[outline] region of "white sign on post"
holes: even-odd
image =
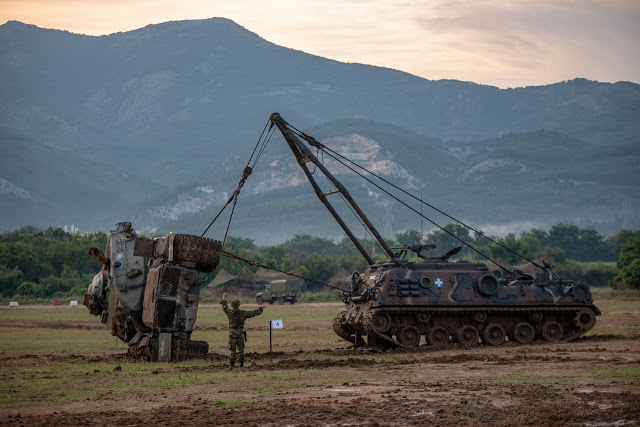
[[[273,320],[271,321],[272,329],[283,329],[283,325],[282,320]]]

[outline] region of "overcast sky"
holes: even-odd
[[[542,85],[580,77],[607,82],[626,80],[640,83],[640,0],[539,0],[533,1],[389,0],[44,0],[0,0],[0,22],[15,20],[48,28],[62,29],[77,33],[99,35],[135,29],[150,24],[176,20],[227,17],[273,43],[345,62],[356,62],[399,69],[429,79],[456,79],[503,87]]]

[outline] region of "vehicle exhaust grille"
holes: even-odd
[[[162,296],[176,297],[179,289],[180,280],[182,269],[178,268],[169,267],[164,270],[161,281],[158,287],[157,295]]]
[[[176,301],[162,298],[157,298],[157,308],[156,313],[158,326],[161,328],[172,328],[174,324],[176,312]]]

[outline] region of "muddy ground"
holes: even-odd
[[[123,394],[107,392],[80,399],[57,402],[42,400],[31,405],[0,408],[0,425],[202,425],[328,425],[566,425],[609,426],[638,425],[640,419],[640,300],[624,313],[612,312],[600,316],[593,334],[569,343],[536,343],[522,347],[508,343],[499,347],[480,346],[472,349],[462,349],[456,344],[437,350],[423,347],[415,351],[393,351],[377,354],[356,350],[294,350],[275,353],[272,363],[268,352],[249,352],[245,369],[226,370],[226,354],[210,353],[205,362],[190,366],[182,364],[155,364],[150,375],[168,379],[195,375],[199,381],[164,387],[150,387],[141,392]],[[6,366],[24,364],[43,367],[58,362],[73,362],[74,357],[99,372],[125,361],[123,354],[58,354],[42,355],[24,354],[1,359],[6,374]],[[99,327],[89,322],[65,322],[54,326],[34,320],[31,324],[22,324],[22,329],[53,327],[70,329]],[[39,378],[36,370],[35,381],[47,381],[43,374]],[[126,359],[128,365],[144,364]],[[207,378],[223,379],[205,383]],[[331,327],[319,323],[318,328]],[[4,322],[0,326],[15,326]]]

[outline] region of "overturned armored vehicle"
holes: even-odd
[[[467,347],[478,344],[499,345],[509,340],[525,344],[537,339],[553,341],[574,339],[593,328],[600,311],[594,306],[589,286],[560,278],[550,265],[539,265],[403,190],[293,127],[275,112],[270,118],[271,127],[275,126],[282,134],[319,198],[336,220],[369,264],[363,274],[353,273],[351,289],[343,295],[348,308],[334,319],[334,330],[341,337],[359,346],[365,344],[383,349],[395,347],[411,348],[420,344],[423,335],[428,345],[443,345],[454,340]],[[493,261],[385,189],[392,188],[433,209],[535,265],[539,271],[533,275],[497,265],[504,272],[496,275],[484,263],[464,261],[449,262],[449,258],[458,253],[462,247],[458,247],[439,257],[426,256],[428,250],[436,248],[432,245],[414,245],[402,248],[390,248],[345,188],[318,159],[302,140],[327,157],[331,158],[452,236],[484,258]],[[388,260],[374,262],[329,201],[333,194],[339,194],[388,256]],[[328,191],[321,188],[311,168],[321,171],[331,185]],[[415,252],[418,263],[405,259],[408,252]],[[372,178],[379,178],[384,184],[377,185]]]
[[[109,234],[107,245],[104,253],[98,248],[91,248],[90,256],[103,264],[102,270],[94,278],[83,301],[92,315],[100,316],[102,323],[111,327],[111,332],[129,345],[129,353],[134,356],[155,361],[181,360],[205,355],[208,351],[208,343],[190,340],[197,313],[201,283],[199,273],[207,273],[216,268],[220,261],[221,243],[215,240],[195,236],[172,233],[164,237],[149,239],[137,237],[129,221],[117,224],[117,229]]]

